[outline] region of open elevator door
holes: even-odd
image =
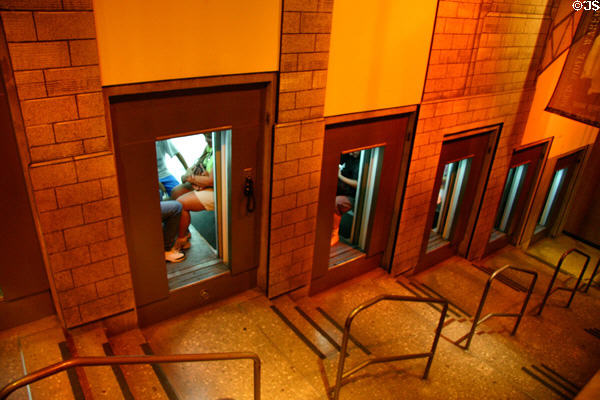
[[[539,144],[520,148],[514,151],[510,163],[493,228],[484,254],[489,254],[509,244],[517,245],[525,225],[527,208],[532,200],[548,149],[550,145],[550,140]]]
[[[267,150],[270,126],[267,121],[267,110],[272,106],[274,77],[270,74],[257,74],[249,77],[232,77],[229,84],[222,84],[226,79],[167,82],[110,88],[106,90],[108,96],[117,163],[117,170],[134,291],[140,324],[145,325],[194,308],[255,286],[263,235],[260,230],[267,228],[262,218],[266,168],[264,160]],[[215,149],[215,209],[221,206],[219,222],[228,226],[220,226],[219,249],[226,248],[227,256],[221,259],[223,272],[179,287],[173,287],[168,280],[163,245],[156,148],[156,141],[185,137],[191,134],[204,134],[213,137]],[[248,178],[253,182],[251,199],[245,190]]]
[[[499,133],[499,127],[493,128],[484,128],[448,136],[443,143],[434,184],[428,217],[422,243],[420,259],[417,268],[417,272],[423,270],[456,254],[467,255],[483,194],[487,181]]]
[[[384,254],[390,245],[390,229],[393,225],[394,209],[403,162],[410,114],[402,114],[374,119],[339,123],[326,126],[321,174],[315,250],[310,293],[316,293],[382,265]]]
[[[552,172],[552,177],[546,193],[544,203],[537,220],[537,222],[529,244],[532,244],[548,236],[557,236],[561,223],[568,211],[567,209],[573,188],[585,155],[585,150],[580,150],[560,158],[555,163]]]

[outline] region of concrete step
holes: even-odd
[[[15,380],[21,378],[24,374],[18,337],[11,337],[0,340],[0,358],[3,362],[0,362],[0,389]],[[13,393],[10,398],[11,399],[23,400],[28,399],[27,390],[24,388]]]
[[[23,372],[27,374],[64,360],[60,348],[60,344],[65,342],[65,336],[61,327],[58,326],[20,337],[19,344],[23,368]],[[54,375],[32,384],[28,388],[20,389],[24,391],[29,391],[31,399],[59,399],[70,400],[75,399],[67,372],[66,371]]]
[[[287,295],[284,295],[272,300],[272,308],[290,327],[305,343],[309,347],[322,359],[337,355],[337,349],[329,342],[327,337],[320,332],[302,315],[303,310],[298,311],[296,302]]]
[[[95,400],[113,400],[127,399],[112,368],[109,366],[103,366],[99,367],[85,367],[81,368],[83,374],[82,385],[86,394],[91,396]],[[70,340],[72,344],[72,356],[76,357],[97,356],[103,357],[107,355],[104,350],[103,345],[108,342],[104,328],[97,324],[94,324],[71,331]]]
[[[321,330],[334,341],[336,350],[339,352],[343,337],[344,320],[337,320],[321,307],[313,298],[307,297],[298,300],[297,305],[303,312],[319,326]],[[364,354],[365,355],[370,355],[371,351],[354,337],[350,331],[350,336],[348,344],[348,352],[350,356],[356,351]]]
[[[20,338],[31,334],[60,326],[58,319],[54,316],[44,318],[34,322],[0,332],[0,361],[0,388],[1,388],[25,375],[20,344]],[[11,395],[10,399],[21,400],[29,399],[28,390],[24,388],[18,390]]]
[[[132,395],[134,399],[161,400],[167,400],[170,398],[166,393],[152,366],[147,363],[142,365],[123,365],[120,368],[127,383]],[[134,329],[113,337],[109,338],[109,344],[112,351],[115,355],[145,355],[142,346],[146,344],[146,340],[142,333],[139,329]]]

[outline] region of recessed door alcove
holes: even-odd
[[[266,248],[265,200],[268,196],[270,141],[271,126],[267,120],[273,109],[273,73],[150,83],[105,88],[105,96],[110,108],[110,119],[117,163],[117,173],[136,303],[141,325],[147,324],[256,286],[257,270]],[[214,272],[180,287],[169,284],[164,255],[155,141],[182,137],[202,133],[211,134],[215,137],[229,137],[228,154],[218,161],[219,168],[227,170],[226,178],[219,183],[226,186],[227,206],[220,210],[227,228],[221,240],[228,248],[228,256]],[[254,210],[248,210],[244,188],[247,177],[254,182]],[[220,155],[215,149],[215,160]]]

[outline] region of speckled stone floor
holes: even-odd
[[[570,308],[563,308],[569,293],[559,291],[551,296],[541,316],[535,315],[554,270],[548,264],[509,246],[474,265],[456,256],[418,275],[392,277],[380,270],[376,270],[312,297],[286,295],[270,300],[253,290],[146,328],[107,339],[95,329],[73,334],[74,346],[95,347],[90,338],[109,342],[116,354],[142,354],[144,342],[157,354],[251,351],[258,354],[262,362],[261,385],[262,399],[318,400],[328,398],[327,393],[335,381],[342,332],[335,325],[342,325],[349,312],[363,302],[383,294],[425,297],[443,297],[451,302],[428,378],[422,379],[427,359],[406,360],[368,366],[346,379],[339,399],[572,399],[600,368],[600,337],[592,333],[600,330],[600,290],[595,286],[587,293],[577,293]],[[359,314],[353,322],[351,333],[356,342],[349,342],[346,370],[372,357],[429,352],[441,312],[426,304],[384,301]],[[480,325],[468,350],[454,343],[468,332],[490,271],[507,264],[522,267],[537,272],[538,280],[524,317],[515,336],[510,336],[515,318],[492,318]],[[162,370],[179,399],[252,399],[252,363],[245,361],[235,361],[162,365]],[[0,368],[0,385],[18,376],[19,362],[14,355],[20,351],[26,361],[35,340],[65,340],[32,331],[22,335],[15,331],[0,337],[0,356],[8,361]],[[528,286],[530,276],[509,272],[510,281],[494,281],[483,313],[518,313],[526,294],[514,288]],[[125,370],[125,377],[135,398],[160,399],[168,397],[149,367],[142,371]],[[568,274],[560,274],[560,285],[572,285],[574,281]],[[95,398],[122,398],[96,389]],[[556,241],[555,253],[561,253],[566,245],[564,239]],[[57,334],[55,325],[43,329]],[[600,251],[587,249],[598,259]],[[548,256],[547,250],[538,250],[542,256]],[[27,398],[20,392],[14,398]]]

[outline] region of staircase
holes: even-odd
[[[550,275],[544,266],[529,262],[528,267],[539,271],[541,284],[537,286],[528,311],[515,337],[510,335],[514,321],[509,319],[490,320],[478,327],[470,349],[466,351],[455,343],[469,331],[484,285],[491,273],[507,262],[526,266],[528,259],[500,260],[475,266],[465,259],[453,258],[439,267],[411,277],[392,277],[378,269],[310,298],[295,293],[269,300],[257,291],[251,291],[158,324],[108,337],[101,325],[93,324],[65,333],[56,320],[49,318],[20,329],[18,333],[0,332],[0,387],[34,370],[74,357],[231,352],[252,351],[261,357],[261,399],[327,400],[335,384],[344,324],[349,313],[358,306],[382,294],[445,299],[449,305],[428,379],[422,379],[427,361],[421,358],[370,365],[345,379],[339,399],[395,399],[401,396],[411,399],[467,398],[508,398],[515,399],[572,398],[597,370],[600,346],[597,308],[600,300],[597,290],[578,295],[572,309],[564,310],[561,298],[554,299],[541,318],[530,312],[540,302]],[[78,367],[35,383],[12,394],[8,399],[225,399],[248,400],[253,398],[252,365],[248,360],[223,362]],[[429,352],[440,317],[440,303],[382,302],[359,314],[353,321],[344,372],[372,358]],[[510,312],[520,307],[527,281],[516,275],[494,282],[484,312]]]
[[[103,328],[98,325],[93,325],[68,333],[63,330],[56,319],[52,317],[30,328],[31,332],[21,333],[17,336],[11,336],[10,332],[5,332],[0,339],[0,352],[3,356],[0,365],[0,383],[1,387],[33,371],[76,357],[82,357],[122,355],[138,355],[151,354],[152,350],[139,330],[133,330],[108,339]],[[168,400],[179,399],[158,365],[124,365],[117,366],[75,367],[41,380],[18,390],[9,396],[9,400],[46,399],[77,400],[92,399],[129,400],[133,399]]]

